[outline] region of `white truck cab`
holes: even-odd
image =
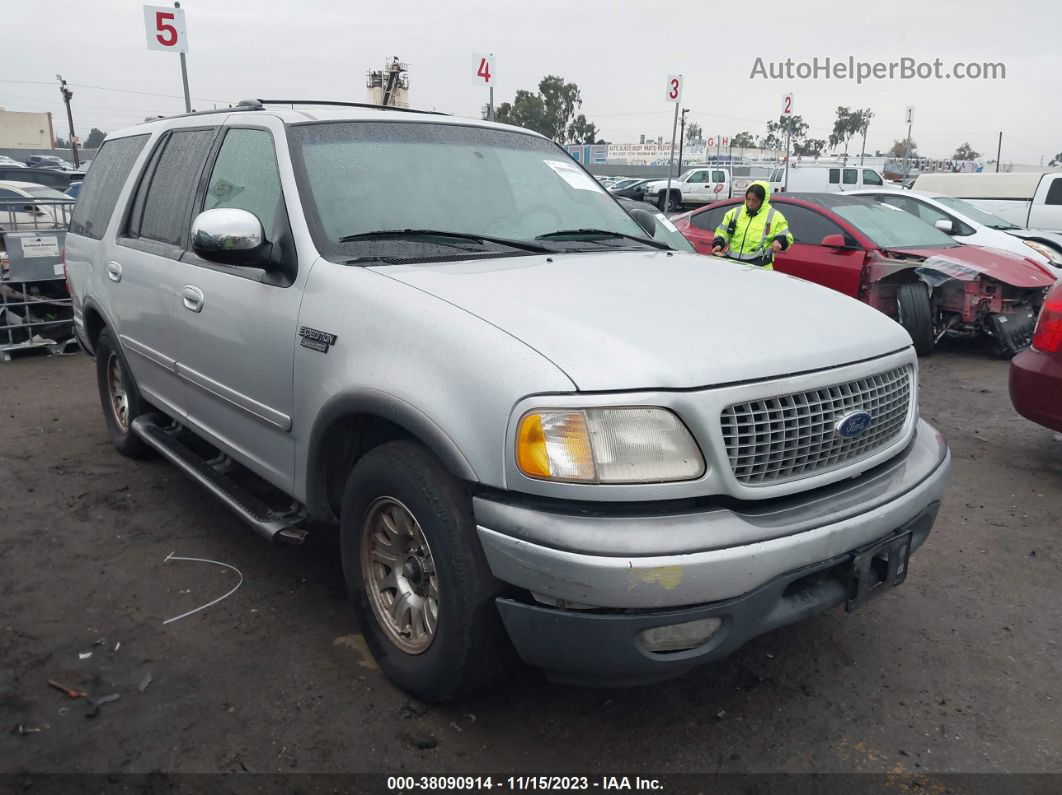
[[[962,198],[979,207],[1019,226],[1057,231],[1062,230],[1062,172],[1029,172],[1021,173],[923,174],[915,180],[915,189]]]

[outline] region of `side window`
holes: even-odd
[[[715,184],[722,183],[726,182],[726,174],[722,171],[713,171],[712,180]]]
[[[707,180],[707,171],[698,171],[690,175],[688,182],[692,184],[704,184]]]
[[[136,160],[148,139],[148,134],[107,140],[95,157],[91,168],[84,178],[80,193],[71,217],[70,232],[98,240],[102,238],[118,200],[119,196]]]
[[[843,170],[843,184],[848,185],[854,185],[858,184],[858,169],[849,169],[847,168]]]
[[[203,209],[226,208],[238,208],[253,213],[260,221],[268,239],[274,239],[273,231],[283,200],[272,135],[265,130],[236,128],[228,131],[213,168],[206,194]]]
[[[714,232],[721,222],[726,212],[736,205],[731,204],[726,206],[719,207],[706,211],[697,213],[692,216],[690,220],[693,226],[707,232]]]
[[[820,245],[823,238],[828,235],[835,234],[844,234],[844,230],[836,224],[818,213],[809,209],[795,205],[787,204],[783,207],[779,207],[785,216],[789,224],[789,228],[794,237],[795,242],[813,245]]]
[[[782,182],[784,178],[784,169],[774,169],[771,174],[770,181],[776,183]]]
[[[134,209],[143,201],[138,233],[139,237],[180,246],[190,222],[189,216],[200,174],[215,135],[215,129],[175,130],[164,143],[153,172],[147,171],[141,186]]]
[[[883,181],[881,177],[876,171],[869,169],[863,169],[863,184],[866,185],[883,186]]]
[[[829,168],[829,184],[840,184],[840,169],[834,168]]]
[[[1050,186],[1045,200],[1045,204],[1050,205],[1062,205],[1062,178],[1056,177]]]
[[[883,203],[894,207],[917,217],[919,213],[918,207],[916,202],[908,197],[888,194],[890,195],[875,195],[873,198]]]

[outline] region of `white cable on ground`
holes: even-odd
[[[242,585],[243,579],[242,573],[236,568],[228,564],[212,560],[188,557],[183,557],[175,556],[172,552],[164,559],[164,563],[171,560],[209,563],[227,568],[235,572],[239,577],[239,582],[228,592],[216,599],[192,610],[177,616],[164,620],[163,625],[176,621],[217,604],[233,594]]]

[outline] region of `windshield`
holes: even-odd
[[[961,199],[950,197],[937,197],[936,201],[945,206],[965,215],[975,222],[994,229],[1004,230],[1021,228],[1016,225],[997,216],[987,212]]]
[[[65,201],[69,201],[70,197],[59,191],[45,187],[29,187],[24,189],[27,194],[35,198],[42,199],[56,199]]]
[[[933,226],[904,211],[889,205],[868,202],[855,204],[836,204],[830,208],[840,216],[851,223],[873,241],[878,247],[891,249],[933,247],[954,247],[958,245],[950,237]]]
[[[399,121],[391,122],[332,122],[291,126],[290,131],[293,157],[305,211],[319,249],[327,256],[423,256],[426,247],[439,247],[438,238],[422,236],[414,239],[341,239],[384,230],[436,230],[528,242],[558,230],[592,229],[645,238],[645,234],[602,187],[554,143],[537,136],[472,126]],[[638,241],[608,240],[608,246],[639,246]],[[585,243],[589,248],[600,250],[602,243]],[[572,249],[572,241],[564,241],[561,248]]]

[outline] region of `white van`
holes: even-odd
[[[869,188],[878,188],[889,189],[890,185],[876,169],[865,167],[834,165],[820,165],[793,163],[789,167],[787,190],[791,192],[817,192],[836,193]]]
[[[1062,172],[1028,172],[1021,173],[925,174],[918,176],[914,186],[916,190],[928,191],[964,199],[988,212],[992,213],[1023,227],[1046,229],[1056,231],[1062,230]]]

